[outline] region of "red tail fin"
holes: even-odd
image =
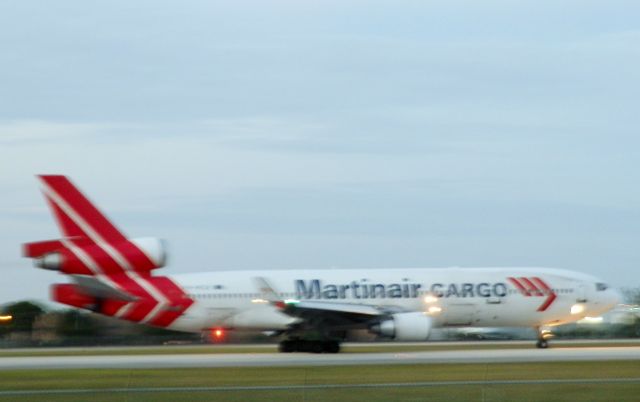
[[[58,175],[39,175],[43,185],[42,189],[56,219],[64,237],[84,237],[95,243],[117,243],[126,241],[126,237],[73,185],[67,177]]]
[[[167,277],[152,276],[151,271],[164,265],[166,257],[163,243],[156,238],[128,239],[64,176],[41,175],[42,189],[63,235],[63,239],[28,243],[23,246],[24,255],[34,259],[37,267],[58,271],[75,276],[76,284],[54,285],[53,300],[76,307],[87,308],[104,314],[137,322],[166,327],[170,325],[193,304],[193,300],[177,285]]]
[[[69,274],[114,274],[129,271],[144,273],[164,265],[164,248],[159,240],[149,241],[136,240],[132,241],[126,238],[71,182],[67,177],[56,175],[43,175],[39,177],[42,182],[42,190],[64,237],[58,242],[40,242],[25,244],[24,254],[32,258],[38,258],[36,265],[42,268],[62,271]],[[51,256],[45,256],[52,253],[57,253]]]

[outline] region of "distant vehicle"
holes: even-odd
[[[23,246],[24,256],[34,259],[37,267],[61,272],[71,278],[72,283],[52,285],[52,298],[57,302],[134,322],[188,332],[210,331],[216,337],[222,337],[226,329],[271,331],[283,338],[280,344],[280,351],[338,352],[347,330],[366,329],[377,335],[401,341],[426,341],[433,327],[535,327],[538,334],[537,347],[548,347],[548,327],[576,321],[585,317],[599,315],[617,305],[619,294],[597,278],[573,271],[541,268],[478,268],[291,270],[224,271],[163,276],[153,275],[153,271],[166,265],[166,252],[163,242],[155,238],[128,239],[65,176],[45,175],[40,177],[43,192],[62,233],[61,239],[28,243]]]

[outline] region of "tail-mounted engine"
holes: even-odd
[[[76,239],[45,241],[24,244],[23,253],[25,257],[33,258],[35,267],[50,270],[59,271],[66,274],[94,275],[98,272],[105,274],[121,272],[125,270],[133,270],[139,272],[146,272],[165,266],[167,259],[167,253],[165,243],[159,238],[143,238],[126,240],[113,244],[93,243],[79,237]]]

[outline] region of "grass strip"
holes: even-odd
[[[0,395],[0,401],[64,401],[68,402],[92,400],[97,401],[220,401],[324,401],[328,400],[377,402],[382,401],[444,401],[451,402],[474,401],[496,402],[519,401],[542,401],[548,402],[573,400],[604,401],[637,401],[640,385],[637,381],[640,370],[640,361],[595,361],[591,362],[451,364],[383,365],[376,366],[272,367],[206,368],[180,369],[124,369],[4,371],[0,377],[0,391],[47,391],[42,395],[24,394]],[[49,391],[70,389],[85,390],[78,394],[56,394]],[[234,389],[234,387],[264,387],[253,389]],[[169,388],[192,388],[187,391]],[[359,388],[357,384],[369,384]],[[119,392],[107,392],[118,388]],[[539,380],[545,383],[531,383]],[[332,384],[337,387],[325,387]],[[283,389],[277,387],[295,387]],[[395,383],[399,386],[388,386]]]

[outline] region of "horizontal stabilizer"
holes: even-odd
[[[72,278],[85,294],[93,296],[97,298],[119,300],[129,302],[138,300],[137,297],[112,287],[102,282],[94,277],[88,276],[72,275]]]

